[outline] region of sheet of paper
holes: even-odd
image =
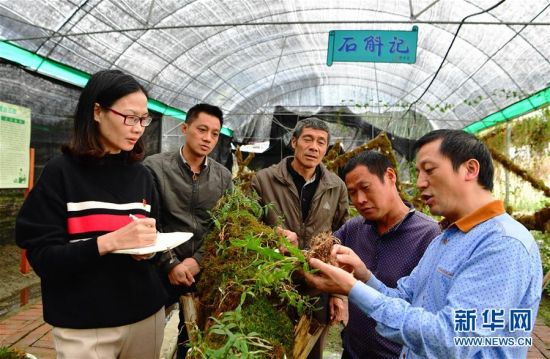
[[[114,251],[111,253],[124,254],[130,254],[139,255],[148,254],[165,251],[174,248],[187,241],[194,235],[190,232],[172,232],[170,233],[158,233],[156,243],[151,246],[137,248],[123,249]]]

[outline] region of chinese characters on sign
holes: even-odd
[[[31,124],[31,114],[30,109],[2,102],[0,104],[0,188],[28,188],[29,164],[29,155]]]
[[[418,32],[418,27],[414,25],[412,31],[361,30],[334,30],[329,32],[329,40],[327,58],[327,65],[331,66],[333,62],[375,62],[398,63],[416,63],[416,55]]]
[[[454,311],[454,328],[455,332],[471,332],[476,331],[477,328],[486,329],[492,332],[494,332],[499,329],[504,329],[508,326],[509,332],[520,331],[525,331],[527,332],[532,330],[532,311],[529,309],[510,309],[507,318],[506,317],[504,309],[493,309],[484,309],[481,314],[482,323],[477,323],[476,309],[459,309]],[[508,319],[508,324],[505,323],[505,319]]]
[[[498,309],[492,308],[483,310],[478,318],[476,309],[462,309],[454,310],[454,316],[453,320],[454,330],[458,335],[453,337],[454,346],[478,347],[482,346],[503,347],[527,347],[532,346],[532,339],[529,334],[533,328],[532,309],[510,309],[507,316],[504,309]],[[492,336],[491,337],[491,333],[496,333]]]

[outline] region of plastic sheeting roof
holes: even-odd
[[[226,125],[234,130],[236,136],[269,136],[263,125],[271,122],[276,105],[303,114],[316,112],[324,106],[347,106],[354,112],[385,119],[381,127],[402,136],[416,139],[430,128],[462,128],[550,86],[550,3],[546,0],[507,0],[489,12],[468,18],[450,47],[462,19],[496,5],[498,0],[348,0],[344,1],[302,0],[298,1],[236,0],[44,0],[0,0],[0,38],[38,54],[90,73],[107,68],[119,68],[136,76],[146,84],[151,97],[168,105],[185,110],[199,102],[208,102],[222,107],[226,115]],[[416,64],[358,63],[336,63],[326,67],[328,31],[342,29],[381,30],[410,30],[414,24],[419,28],[417,59]],[[440,65],[441,69],[429,86]]]

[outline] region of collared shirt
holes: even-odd
[[[501,201],[494,201],[454,223],[432,241],[418,265],[408,277],[400,279],[396,289],[389,288],[373,275],[366,284],[357,282],[349,293],[349,300],[378,322],[377,331],[385,337],[404,345],[400,358],[526,358],[528,346],[516,346],[520,337],[529,337],[533,327],[541,297],[542,269],[538,247],[528,230],[507,214]],[[458,346],[455,338],[469,338],[477,339],[506,338],[509,345],[514,340],[516,345],[489,346],[486,340],[475,346]],[[519,309],[530,313],[531,318],[521,330],[514,330],[513,313]],[[470,327],[464,330],[463,315],[472,314],[475,319],[467,322]]]
[[[319,165],[316,168],[313,177],[306,181],[291,165],[293,157],[287,159],[287,168],[291,176],[299,194],[299,196],[302,214],[302,220],[305,222],[309,213],[310,208],[313,197],[318,187],[320,181],[321,173]]]
[[[342,244],[352,249],[361,259],[377,278],[390,287],[396,287],[398,279],[408,275],[417,264],[430,243],[440,232],[438,224],[429,217],[409,206],[410,210],[401,221],[381,235],[378,233],[375,222],[367,221],[361,216],[354,217],[333,234],[341,240]],[[376,322],[370,318],[356,305],[349,302],[349,321],[342,334],[343,344],[347,357],[355,359],[380,358],[396,358],[399,354],[402,346],[379,335],[375,330]]]
[[[180,147],[179,154],[184,164],[193,174],[193,179],[201,173],[195,173],[191,168],[191,167],[188,162],[183,155],[183,149],[184,145],[183,145]],[[200,167],[201,171],[208,166],[208,156],[205,156],[204,160]]]

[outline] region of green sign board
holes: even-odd
[[[28,188],[29,164],[29,154],[31,125],[31,114],[30,109],[2,102],[0,102],[0,188]]]
[[[415,63],[418,37],[418,26],[413,26],[412,31],[363,30],[333,30],[329,32],[328,50],[327,57],[327,65],[331,66],[333,62],[371,62],[394,63]]]

